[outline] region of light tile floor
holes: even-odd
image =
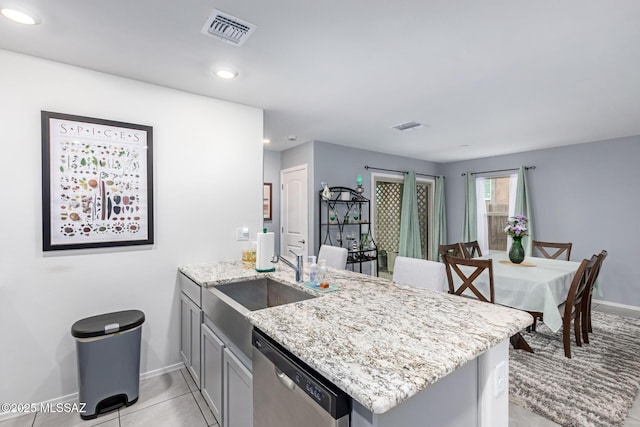
[[[173,427],[220,427],[218,424],[188,372],[184,369],[141,381],[139,401],[133,405],[101,416],[94,420],[84,421],[76,413],[34,413],[0,422],[0,427],[73,427],[77,426],[124,427],[162,426]],[[510,403],[509,427],[553,427],[559,425],[540,416]],[[640,318],[640,312],[608,306],[596,305],[593,310],[636,318]],[[639,394],[623,427],[640,427],[640,395]]]
[[[145,427],[149,426],[170,427],[220,427],[188,372],[183,369],[141,381],[139,392],[139,400],[133,405],[100,416],[93,420],[83,421],[77,413],[40,413],[30,414],[0,422],[0,427],[88,427],[92,426],[107,427]]]

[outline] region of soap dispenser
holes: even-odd
[[[309,260],[310,264],[309,269],[309,275],[310,273],[309,282],[314,286],[318,286],[319,281],[318,280],[318,266],[316,263],[316,256],[309,256]]]

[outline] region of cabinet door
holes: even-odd
[[[201,367],[201,391],[204,398],[208,404],[218,422],[222,422],[223,416],[222,412],[223,392],[223,358],[224,344],[215,334],[210,328],[203,324],[202,327],[202,337],[201,344],[202,348]]]
[[[191,364],[191,332],[190,328],[191,322],[191,307],[189,303],[191,302],[182,292],[181,295],[181,342],[180,353],[182,360],[188,368]]]
[[[196,384],[200,387],[200,334],[202,319],[202,313],[200,308],[183,293],[181,293],[181,356],[186,366],[193,378]]]
[[[201,308],[193,304],[191,315],[191,364],[190,371],[197,386],[200,388],[200,384],[201,380],[200,376],[201,368],[201,341],[202,313]]]
[[[224,379],[225,397],[224,408],[223,427],[253,427],[253,403],[252,374],[227,347],[224,351]]]

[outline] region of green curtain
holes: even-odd
[[[528,219],[527,226],[529,235],[522,240],[526,256],[530,256],[531,254],[533,235],[533,229],[532,212],[528,188],[526,169],[524,166],[520,166],[518,174],[514,215],[523,215]]]
[[[465,176],[465,200],[463,224],[462,237],[462,242],[467,242],[477,240],[477,213],[476,190],[475,177],[468,171]]]
[[[399,255],[405,257],[422,258],[419,221],[417,201],[417,191],[416,180],[414,171],[410,171],[404,176],[400,229]]]
[[[445,179],[441,176],[435,178],[434,195],[434,207],[433,230],[433,234],[431,252],[431,259],[434,261],[439,261],[439,244],[447,244],[447,230],[446,221],[445,202],[444,185]]]

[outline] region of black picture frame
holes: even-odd
[[[141,245],[154,244],[153,177],[153,127],[149,126],[47,111],[41,111],[42,149],[42,199],[43,251],[47,251]]]
[[[263,221],[272,221],[272,183],[264,183],[263,190]]]

